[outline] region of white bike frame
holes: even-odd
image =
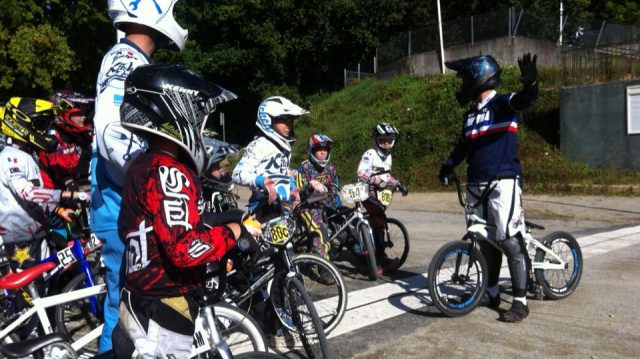
[[[532,259],[531,262],[532,270],[538,269],[547,270],[561,270],[566,268],[566,262],[563,260],[551,250],[534,238],[529,231],[523,233],[523,237],[527,250],[531,247],[542,250],[558,263],[541,262],[537,262]],[[467,213],[466,215],[469,223],[473,223],[467,228],[467,233],[474,233],[483,237],[497,249],[504,253],[502,249],[490,235],[489,229],[496,229],[495,225],[490,224],[485,220],[481,218],[474,213]]]
[[[21,325],[27,321],[36,313],[38,317],[44,334],[48,334],[53,333],[53,329],[51,323],[45,309],[62,304],[106,293],[106,284],[100,284],[91,287],[46,297],[32,299],[31,304],[31,308],[23,310],[19,317],[1,331],[0,332],[0,340],[3,339]],[[85,346],[92,341],[98,338],[102,334],[103,323],[71,344],[72,348],[77,351]]]

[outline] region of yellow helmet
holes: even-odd
[[[50,122],[54,120],[57,113],[57,108],[50,102],[45,100],[29,98],[12,97],[5,105],[1,119],[1,127],[2,133],[8,137],[31,145],[33,149],[40,150],[51,151],[55,149],[57,145],[57,141],[55,137],[46,135]]]

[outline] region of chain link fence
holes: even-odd
[[[614,78],[619,74],[624,77],[624,71],[631,70],[631,76],[637,76],[637,66],[639,59],[636,47],[621,44],[640,44],[640,25],[629,25],[617,24],[595,19],[587,19],[565,16],[561,20],[559,14],[541,12],[528,9],[511,7],[477,15],[466,18],[443,22],[443,46],[449,48],[504,37],[520,37],[544,41],[557,45],[563,55],[561,60],[569,83],[580,82],[580,72],[586,68],[591,75],[584,75],[585,82],[592,78]],[[377,61],[380,68],[415,54],[439,50],[438,32],[436,27],[417,29],[399,34],[377,48]]]

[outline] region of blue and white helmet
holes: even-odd
[[[282,148],[288,151],[291,151],[291,144],[296,141],[293,132],[286,138],[276,132],[273,126],[273,120],[281,117],[296,118],[310,113],[309,112],[285,98],[280,96],[274,96],[264,99],[259,106],[257,116],[256,125],[263,133],[267,137],[276,143]]]
[[[165,36],[169,43],[169,47],[182,51],[184,49],[186,40],[188,36],[188,31],[180,26],[175,19],[173,15],[173,11],[176,4],[179,0],[108,0],[108,7],[109,15],[112,19],[115,27],[120,30],[123,30],[122,25],[129,23],[133,23],[143,25],[153,29]]]

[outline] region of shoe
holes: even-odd
[[[283,348],[291,349],[295,347],[295,339],[290,335],[285,335],[278,333],[280,334],[273,335],[268,337],[269,347],[276,349],[285,349]]]
[[[518,323],[520,322],[528,316],[529,312],[528,306],[519,301],[514,300],[511,308],[507,312],[502,315],[500,319],[505,322]]]
[[[401,266],[401,262],[398,258],[394,258],[394,259],[387,262],[383,267],[383,274],[389,274],[395,271]]]
[[[481,306],[485,306],[491,309],[497,310],[501,304],[501,300],[500,295],[495,296],[497,297],[492,297],[487,293],[485,292],[479,304]]]
[[[328,271],[324,270],[325,271],[322,271],[317,281],[322,284],[327,285],[332,285],[336,283],[336,281],[332,274]]]

